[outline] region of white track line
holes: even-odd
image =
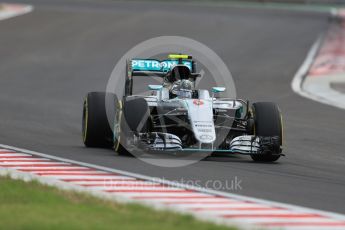
[[[49,162],[43,162],[38,161],[34,162],[18,162],[14,163],[10,162],[0,162],[0,166],[13,165],[19,166],[28,165],[62,165],[60,166],[65,165],[70,165],[69,163],[65,163],[59,162],[59,163],[51,161]]]
[[[308,53],[306,58],[296,73],[291,83],[291,88],[292,86],[293,91],[302,96],[318,102],[320,102],[319,98],[315,96],[312,94],[308,93],[303,90],[303,85],[304,79],[320,47],[323,40],[323,36],[324,35],[320,36],[312,46]]]
[[[32,166],[28,167],[18,166],[13,166],[15,167],[10,167],[12,168],[24,171],[24,170],[28,172],[32,171],[47,170],[66,170],[64,171],[73,170],[93,170],[91,169],[86,167],[70,166],[49,166],[51,167],[45,166]]]
[[[344,215],[275,202],[211,190],[177,183],[160,179],[85,163],[62,158],[5,145],[0,145],[0,152],[9,152],[2,149],[14,150],[12,154],[25,153],[37,159],[42,158],[51,160],[52,165],[38,165],[42,162],[34,162],[35,166],[28,165],[24,157],[23,162],[14,162],[10,164],[0,163],[0,174],[26,180],[35,179],[43,183],[55,186],[64,189],[71,189],[79,191],[86,191],[99,197],[115,200],[121,202],[138,202],[155,208],[172,210],[178,212],[191,214],[201,219],[229,225],[235,225],[244,229],[257,229],[262,227],[272,229],[311,229],[330,229],[345,228],[345,219]]]
[[[21,157],[23,156],[14,158],[8,157],[0,157],[0,162],[11,161],[15,162],[16,161],[20,162],[27,161],[52,161],[49,159],[43,158],[27,157]]]
[[[99,179],[97,178],[104,180],[110,180],[115,179],[113,180],[120,179],[128,179],[128,177],[124,176],[111,176],[95,175],[89,176],[91,175],[76,175],[70,174],[72,175],[44,175],[44,177],[49,177],[61,180],[72,179],[86,179],[84,180],[93,179]],[[0,165],[1,167],[1,163]]]
[[[133,180],[123,181],[125,180],[119,181],[106,180],[102,182],[92,181],[83,181],[73,182],[80,185],[91,186],[95,185],[96,184],[101,184],[108,187],[126,185],[131,185],[136,186],[147,185],[147,181]],[[161,185],[158,183],[150,183],[150,185]]]
[[[335,76],[328,76],[308,77],[307,74],[317,55],[320,48],[328,33],[326,32],[317,39],[309,51],[305,60],[301,66],[296,73],[291,83],[293,91],[302,96],[315,101],[321,103],[333,106],[341,109],[345,109],[345,95],[338,92],[334,90],[330,87],[330,82],[335,79],[339,79],[339,77]],[[341,74],[340,80],[345,76]]]
[[[5,152],[7,153],[1,153],[0,151],[0,157],[16,156],[24,157],[27,156],[31,156],[29,154],[15,153],[16,154],[10,153]]]
[[[0,154],[4,153],[5,151],[5,153],[10,152],[14,152],[14,151],[3,149],[1,149],[0,152]]]
[[[85,170],[69,170],[71,171],[65,170],[57,170],[53,169],[45,170],[37,169],[35,170],[29,170],[31,171],[25,170],[28,172],[41,175],[41,176],[52,175],[86,175],[97,174],[104,175],[104,172],[96,171],[91,169]]]

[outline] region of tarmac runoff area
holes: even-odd
[[[310,51],[305,63],[301,67],[294,80],[300,79],[300,87],[294,87],[294,81],[292,85],[294,89],[298,88],[297,92],[313,100],[340,108],[345,110],[345,10],[339,10],[333,14],[330,20],[330,25],[328,30],[326,33],[319,37]]]

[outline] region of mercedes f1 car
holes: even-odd
[[[207,152],[211,155],[217,153],[241,154],[250,155],[254,161],[272,162],[277,160],[282,154],[283,129],[281,112],[277,105],[271,102],[258,102],[250,104],[248,100],[225,98],[218,97],[227,88],[218,86],[213,87],[209,90],[195,88],[196,79],[201,75],[196,72],[195,61],[189,55],[169,55],[168,59],[164,60],[146,59],[134,59],[128,60],[123,95],[106,92],[89,92],[84,100],[82,128],[83,141],[86,147],[102,147],[113,148],[120,154],[130,154],[134,150],[154,152]],[[164,83],[157,85],[147,85],[150,95],[133,95],[134,76],[157,76],[164,79]]]

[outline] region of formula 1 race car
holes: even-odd
[[[283,130],[281,113],[277,105],[271,102],[258,102],[251,104],[247,100],[223,98],[218,97],[227,88],[218,86],[212,87],[210,91],[205,89],[195,89],[195,83],[200,74],[196,73],[196,65],[191,56],[174,54],[165,60],[147,59],[134,59],[127,61],[127,69],[125,79],[123,96],[107,92],[89,92],[84,102],[82,128],[83,141],[86,147],[101,147],[113,148],[121,155],[131,154],[134,150],[165,153],[172,152],[206,152],[210,155],[217,153],[241,154],[250,155],[254,161],[272,162],[277,160],[282,154],[282,146]],[[134,76],[157,76],[163,78],[164,82],[158,85],[147,85],[151,95],[133,95]]]

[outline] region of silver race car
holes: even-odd
[[[195,83],[200,74],[196,73],[195,62],[191,56],[172,54],[167,60],[144,59],[133,59],[128,61],[123,92],[123,96],[107,92],[89,92],[84,101],[82,128],[83,141],[86,147],[114,148],[119,154],[126,155],[136,152],[162,153],[176,153],[203,152],[209,155],[217,153],[250,155],[254,161],[272,162],[277,160],[282,154],[282,142],[283,136],[282,117],[278,106],[271,102],[258,102],[251,104],[247,100],[224,98],[219,97],[227,88],[219,86],[212,87],[210,91],[206,89],[195,89]],[[134,76],[155,76],[164,79],[162,84],[146,86],[151,93],[147,95],[133,95]]]

